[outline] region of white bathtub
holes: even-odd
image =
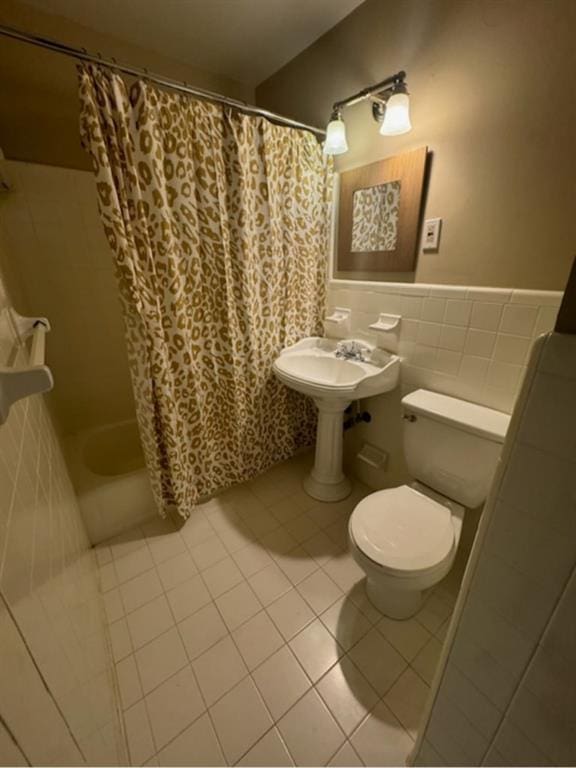
[[[73,436],[67,442],[67,453],[70,470],[84,520],[91,542],[95,544],[118,534],[156,514],[156,510],[145,465],[136,422],[126,421],[86,431]]]

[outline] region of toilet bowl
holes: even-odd
[[[424,390],[418,390],[402,399],[404,426],[404,450],[409,470],[415,479],[413,483],[375,492],[364,498],[354,509],[349,522],[349,539],[353,557],[366,574],[367,597],[384,614],[395,619],[405,619],[415,614],[421,606],[423,593],[447,575],[454,561],[459,542],[465,510],[479,507],[486,498],[509,423],[509,415],[482,406]]]
[[[410,618],[421,606],[423,592],[441,580],[450,570],[458,547],[464,513],[462,506],[440,496],[418,483],[372,493],[358,504],[349,522],[349,537],[353,557],[366,574],[366,591],[371,602],[384,614],[397,619]]]

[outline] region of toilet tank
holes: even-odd
[[[510,420],[510,415],[479,405],[426,390],[417,390],[403,398],[404,436],[404,451],[408,467],[413,477],[439,493],[471,509],[478,507],[486,500]]]

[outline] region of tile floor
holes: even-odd
[[[353,507],[369,490],[357,484],[350,499],[334,504],[317,503],[300,489],[311,458],[306,453],[275,468],[251,482],[224,493],[201,506],[179,531],[158,518],[97,548],[105,605],[108,617],[132,764],[168,766],[189,765],[299,765],[366,766],[403,765],[412,745],[455,598],[456,583],[438,585],[415,618],[400,623],[384,617],[366,600],[362,574],[347,549],[347,522]]]

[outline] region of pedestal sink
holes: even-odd
[[[365,351],[364,359],[347,359],[336,355],[342,343],[335,340],[317,337],[310,337],[284,349],[273,365],[274,372],[278,379],[290,388],[312,397],[318,409],[318,423],[314,467],[304,482],[304,488],[309,495],[321,501],[337,501],[349,495],[351,486],[342,469],[343,412],[353,400],[380,394],[394,389],[398,385],[400,357],[363,343]]]

